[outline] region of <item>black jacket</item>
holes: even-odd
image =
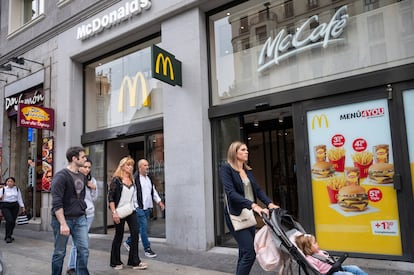
[[[143,209],[143,203],[142,190],[140,180],[140,175],[138,171],[136,171],[134,175],[134,180],[136,185],[137,191],[137,195],[138,207],[141,209]],[[151,191],[151,198],[153,198],[154,191],[154,186],[152,176],[148,175],[147,175],[150,180],[152,186]]]
[[[52,207],[51,214],[55,217],[55,212],[61,208],[63,208],[65,218],[76,218],[85,215],[85,211],[87,207],[85,200],[85,186],[82,190],[79,197],[76,192],[72,176],[71,176],[69,171],[65,168],[56,173],[53,178],[51,186],[52,202]],[[84,186],[88,185],[87,184],[87,180],[84,175]]]

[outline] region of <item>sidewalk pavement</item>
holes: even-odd
[[[152,243],[152,249],[157,253],[159,257],[149,259],[144,256],[143,250],[140,243],[140,256],[142,261],[148,263],[149,267],[144,271],[136,271],[127,266],[122,270],[113,270],[109,265],[110,250],[113,234],[111,233],[106,235],[100,234],[90,234],[90,247],[89,268],[90,274],[134,274],[138,272],[142,274],[173,275],[177,274],[208,275],[223,275],[234,274],[237,258],[237,249],[216,247],[208,251],[189,251],[171,247],[162,239],[150,239]],[[0,228],[0,255],[6,265],[6,275],[34,274],[50,274],[50,265],[53,248],[53,236],[52,232],[30,230],[18,225],[14,233],[15,241],[10,244],[3,242],[4,234],[4,228]],[[348,258],[344,264],[357,264],[371,275],[414,275],[414,263],[378,260]],[[251,272],[252,275],[276,274],[276,272],[264,272],[256,262]],[[127,250],[121,246],[121,257],[125,263],[127,259]],[[65,260],[64,273],[66,269],[66,261]],[[70,243],[67,250],[68,256]]]

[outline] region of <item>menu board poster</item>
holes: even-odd
[[[402,255],[400,228],[396,192],[393,187],[394,165],[387,99],[380,99],[316,110],[307,112],[309,148],[315,225],[317,241],[323,249],[338,251],[375,254]]]
[[[414,108],[411,107],[414,106],[414,90],[403,91],[403,93],[404,111],[407,134],[408,146],[410,163],[411,171],[412,182],[413,198],[414,196]]]

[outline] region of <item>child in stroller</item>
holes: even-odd
[[[316,268],[319,272],[323,274],[342,275],[368,275],[361,269],[355,265],[344,265],[336,267],[339,270],[335,270],[334,263],[335,265],[335,260],[325,251],[320,249],[315,237],[310,234],[303,234],[296,236],[295,242],[298,248],[303,252],[305,256],[307,261]]]
[[[275,271],[279,268],[279,275],[286,274],[301,274],[301,270],[307,275],[349,275],[354,274],[363,275],[367,274],[358,267],[354,266],[341,266],[348,256],[345,252],[337,261],[322,252],[323,260],[315,259],[312,255],[321,251],[314,237],[306,233],[305,229],[284,209],[279,208],[274,210],[270,211],[270,216],[263,215],[262,217],[265,224],[256,234],[255,241],[256,256],[259,264],[265,271]],[[324,262],[325,258],[333,260],[329,262]],[[297,272],[293,271],[297,268]],[[316,265],[314,262],[318,261]]]

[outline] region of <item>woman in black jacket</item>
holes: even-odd
[[[139,230],[135,210],[127,216],[122,218],[117,213],[117,208],[127,204],[133,202],[133,208],[135,209],[137,202],[136,187],[134,183],[133,174],[134,160],[130,157],[123,157],[120,161],[109,186],[108,197],[109,206],[112,213],[112,217],[115,225],[115,234],[112,244],[110,260],[110,265],[117,270],[123,269],[124,266],[121,260],[120,249],[123,239],[125,222],[127,222],[130,231],[131,239],[131,244],[128,257],[128,265],[132,266],[133,269],[142,270],[147,268],[147,264],[142,262],[141,261],[138,254],[138,238]]]
[[[240,215],[243,208],[251,209],[259,215],[266,214],[270,214],[268,209],[280,207],[272,202],[260,188],[253,175],[252,170],[247,164],[248,158],[248,150],[246,144],[239,141],[235,141],[229,146],[227,154],[227,163],[221,166],[220,171],[220,176],[227,199],[228,209],[225,206],[225,217],[226,223],[232,235],[236,240],[238,244],[239,252],[236,275],[245,275],[249,274],[256,257],[254,246],[255,226],[237,231],[235,231],[231,222],[228,211],[233,215]],[[258,199],[263,202],[267,208],[262,208],[256,203]]]

